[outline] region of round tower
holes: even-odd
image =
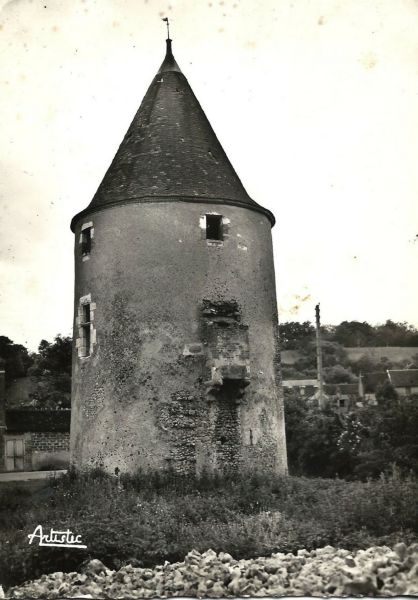
[[[172,468],[182,473],[257,471],[285,473],[287,468],[282,395],[280,388],[280,362],[275,283],[271,233],[274,216],[248,196],[175,59],[168,38],[166,56],[90,205],[72,219],[71,227],[75,234],[75,286],[71,441],[71,461],[78,469],[100,466],[112,473]]]

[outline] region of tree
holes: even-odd
[[[289,321],[291,322],[286,322],[279,325],[279,331],[282,349],[296,349],[314,339],[315,335],[315,329],[310,322],[307,321],[302,323]]]
[[[388,320],[382,325],[375,326],[375,346],[418,346],[418,331],[411,325],[405,322],[400,323],[394,322],[392,320]]]
[[[405,364],[405,368],[416,369],[418,369],[418,352],[417,354],[413,354],[415,355],[411,357],[410,362],[409,360],[406,366]]]
[[[27,373],[28,368],[33,364],[33,358],[25,347],[19,344],[16,344],[6,336],[0,336],[0,357],[4,362],[6,373],[6,381],[9,382],[15,378],[24,377]]]
[[[356,381],[354,376],[351,370],[344,367],[340,364],[335,365],[330,367],[324,367],[323,372],[326,383],[334,384],[345,383],[351,383]]]
[[[304,435],[305,424],[304,423],[306,415],[309,409],[305,397],[300,396],[299,393],[292,389],[284,389],[284,396],[285,423],[286,435],[286,440],[288,463],[291,474],[300,474],[301,468],[299,461],[300,448]]]
[[[334,339],[342,345],[346,347],[363,346],[368,346],[373,345],[374,339],[374,330],[372,326],[366,322],[350,321],[343,321],[335,328]]]
[[[332,477],[339,476],[348,479],[364,479],[377,477],[384,472],[390,472],[394,465],[402,472],[412,471],[418,475],[418,441],[416,433],[418,429],[418,397],[398,398],[396,393],[390,385],[381,387],[377,394],[378,406],[368,406],[344,415],[332,407],[321,409],[294,390],[285,390],[285,419],[289,469],[291,474],[321,477]]]
[[[353,472],[353,476],[362,478],[378,476],[382,472],[389,471],[395,464],[401,471],[406,472],[412,471],[418,474],[418,442],[416,433],[418,429],[418,396],[405,397],[399,398],[391,386],[382,386],[376,397],[379,403],[378,407],[368,407],[358,415],[363,429],[363,438],[356,465]]]
[[[353,466],[353,458],[349,451],[339,448],[338,443],[343,427],[341,420],[336,412],[330,408],[321,410],[315,406],[308,411],[303,423],[304,435],[300,442],[300,446],[298,458],[298,466],[302,474],[317,477],[332,477],[339,476],[344,477],[351,474]]]
[[[52,343],[42,339],[38,348],[38,355],[33,369],[34,374],[39,374],[44,371],[52,373],[65,373],[71,375],[72,348],[72,338],[68,336],[57,335]]]
[[[33,367],[28,372],[37,378],[37,389],[32,395],[33,404],[38,407],[45,408],[70,408],[72,340],[71,337],[66,337],[61,335],[57,335],[52,343],[45,340],[41,340]]]
[[[329,341],[322,341],[321,345],[323,360],[323,367],[330,367],[340,365],[340,366],[349,367],[349,362],[345,348],[337,342]],[[316,352],[316,346],[314,346],[315,354]]]
[[[292,475],[302,475],[318,477],[346,476],[352,472],[352,458],[347,450],[338,446],[338,441],[343,429],[343,425],[337,413],[331,409],[320,410],[317,406],[312,404],[294,390],[286,390],[284,399],[286,436],[289,469]]]

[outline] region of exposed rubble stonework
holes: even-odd
[[[271,235],[274,216],[249,198],[171,52],[171,41],[167,40],[167,55],[90,206],[73,218],[72,228],[75,233],[75,277],[71,460],[78,469],[100,466],[112,473],[171,468],[184,473],[260,471],[286,473],[287,465],[280,374],[276,294]]]

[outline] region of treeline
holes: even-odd
[[[397,347],[418,347],[418,330],[413,326],[405,322],[400,323],[388,319],[384,324],[372,325],[366,322],[352,321],[344,321],[337,325],[327,325],[321,327],[322,340],[330,342],[334,342],[346,347],[361,347],[365,346],[372,347],[390,346]],[[282,349],[298,349],[310,341],[315,341],[315,328],[311,322],[306,321],[302,323],[296,322],[283,322],[279,327]]]
[[[56,373],[71,373],[71,337],[67,336],[57,335],[52,343],[42,339],[36,353],[31,353],[23,345],[15,343],[6,336],[0,336],[0,363],[6,366],[6,376],[8,381],[27,375],[29,369],[33,367],[37,374],[43,371],[50,371]],[[405,322],[401,323],[387,320],[385,324],[373,326],[366,322],[352,321],[344,321],[337,325],[330,325],[322,326],[321,330],[324,346],[333,347],[332,343],[338,344],[343,347],[380,346],[418,347],[418,330],[413,326]],[[289,321],[279,325],[281,344],[282,350],[301,350],[315,340],[315,328],[312,323],[307,321],[302,323]]]

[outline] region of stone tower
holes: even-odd
[[[171,468],[184,473],[255,471],[286,473],[287,467],[282,395],[280,389],[280,362],[275,284],[271,232],[275,216],[250,198],[229,161],[199,103],[176,62],[168,38],[166,56],[89,206],[74,217],[70,226],[75,234],[75,290],[71,441],[72,462],[78,469],[100,466],[112,473]]]

